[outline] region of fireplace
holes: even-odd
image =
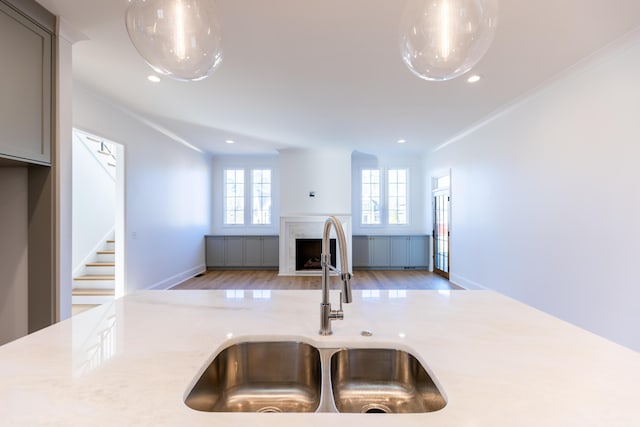
[[[304,238],[295,240],[296,252],[295,262],[297,271],[320,270],[321,266],[322,239],[315,239]],[[330,241],[330,260],[332,265],[336,266],[336,239],[332,238]]]
[[[314,215],[280,216],[279,264],[279,275],[304,276],[321,276],[321,268],[309,269],[300,269],[296,262],[297,254],[297,240],[309,239],[317,241],[317,249],[313,252],[312,256],[316,258],[320,258],[321,252],[321,239],[323,235],[324,227],[325,222],[329,214],[325,215]],[[347,246],[345,251],[346,257],[351,258],[351,215],[334,214],[339,220],[344,228]],[[332,256],[330,261],[339,269],[341,269],[340,260],[340,255],[336,256],[337,252],[337,244],[335,243],[329,245]],[[336,235],[335,230],[331,229],[330,239],[335,239]],[[303,263],[308,262],[308,257]]]

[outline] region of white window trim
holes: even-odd
[[[241,227],[245,227],[247,218],[246,211],[246,195],[247,191],[246,172],[246,168],[240,167],[225,167],[222,172],[223,176],[223,192],[222,215],[222,222],[224,227],[234,228]],[[226,178],[228,170],[242,170],[245,178],[244,182],[244,186],[243,197],[245,202],[243,214],[244,216],[242,224],[231,224],[226,222],[227,208],[227,183]]]
[[[384,172],[380,168],[362,167],[359,171],[359,219],[361,227],[371,227],[375,228],[379,227],[384,226],[384,208],[383,195],[384,191],[383,184],[383,179],[382,175]],[[362,176],[364,170],[374,170],[378,171],[379,175],[379,183],[380,193],[378,196],[380,200],[380,223],[377,224],[373,223],[362,223],[362,217],[364,212],[363,207],[363,185]]]
[[[411,177],[410,168],[406,167],[388,167],[385,171],[385,183],[386,209],[385,209],[387,217],[387,226],[396,228],[407,227],[411,226],[410,211],[411,213],[410,204],[410,185]],[[389,221],[390,216],[389,213],[390,206],[388,188],[389,190],[389,183],[388,174],[390,170],[405,170],[406,172],[405,192],[406,204],[406,223],[402,224],[391,224]]]
[[[266,167],[252,167],[246,172],[249,176],[250,180],[250,187],[248,192],[250,199],[249,213],[251,221],[249,226],[254,226],[262,228],[265,227],[272,227],[274,219],[273,218],[273,169]],[[253,172],[257,170],[261,170],[262,171],[269,170],[270,181],[269,183],[270,187],[270,191],[269,195],[270,203],[269,213],[270,221],[269,223],[259,224],[253,223],[253,212],[255,205],[254,206],[253,189],[254,191]],[[245,214],[247,209],[245,205]]]
[[[361,166],[358,171],[358,192],[359,198],[358,203],[359,227],[363,229],[377,230],[376,229],[392,228],[396,230],[401,230],[405,228],[411,228],[412,224],[411,210],[411,187],[412,175],[410,166],[397,166],[374,167],[366,166]],[[373,170],[376,169],[380,171],[380,181],[381,219],[380,224],[366,224],[362,223],[362,170]],[[402,169],[406,170],[407,178],[406,184],[407,216],[407,224],[393,224],[389,223],[389,210],[388,187],[388,171],[394,169]]]
[[[227,165],[222,170],[223,191],[222,210],[222,229],[254,229],[259,230],[274,227],[274,193],[273,189],[274,181],[274,169],[270,166],[239,166]],[[252,223],[253,217],[252,213],[253,205],[252,189],[253,191],[252,170],[271,170],[271,214],[271,222],[268,224],[256,224]],[[226,223],[226,209],[227,197],[226,174],[226,170],[244,170],[244,224],[230,224]]]

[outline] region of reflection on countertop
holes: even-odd
[[[74,377],[79,377],[99,367],[104,363],[116,355],[118,348],[118,340],[117,327],[122,326],[122,318],[118,321],[115,304],[108,304],[104,310],[100,310],[99,315],[94,317],[92,321],[80,322],[74,322],[72,326],[73,366]]]

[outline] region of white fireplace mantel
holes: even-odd
[[[296,239],[312,239],[317,238],[321,240],[324,228],[324,224],[329,215],[307,215],[303,216],[280,216],[279,262],[279,274],[288,276],[303,275],[320,275],[321,271],[297,271],[295,259],[296,253]],[[345,234],[347,246],[347,256],[350,261],[352,258],[352,238],[351,215],[334,215],[341,223]],[[337,261],[338,263],[337,269],[341,269],[339,258],[340,250],[338,247]],[[331,237],[336,238],[335,230],[331,229]],[[350,272],[352,267],[350,262],[349,268]]]

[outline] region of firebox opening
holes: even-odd
[[[296,239],[296,271],[313,270],[321,270],[322,239]],[[330,239],[330,260],[332,265],[336,266],[336,239]]]

